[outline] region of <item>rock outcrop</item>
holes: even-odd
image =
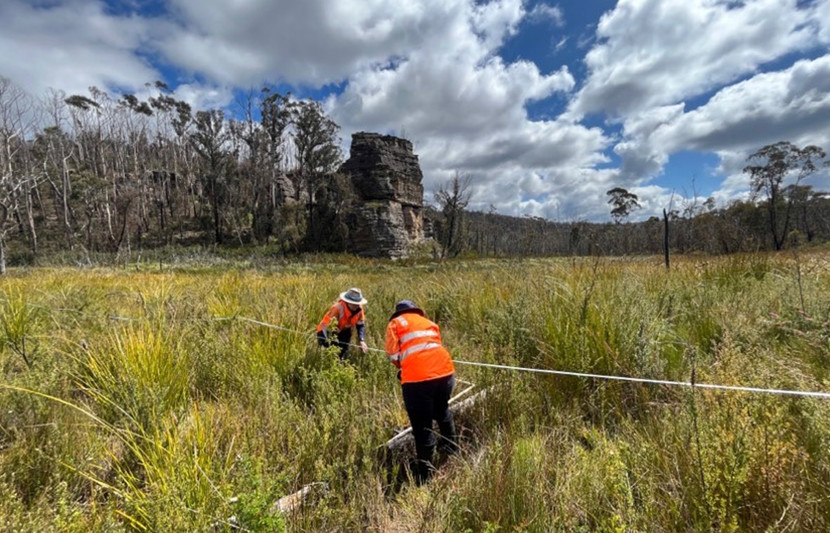
[[[363,132],[353,134],[349,158],[340,168],[340,172],[350,178],[358,199],[346,217],[349,230],[348,247],[350,251],[362,256],[403,258],[407,256],[410,244],[424,239],[423,193],[422,172],[410,141],[392,136]]]

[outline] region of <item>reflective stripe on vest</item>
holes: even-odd
[[[400,338],[400,343],[403,344],[411,340],[416,338],[427,337],[439,337],[438,333],[430,330],[425,330],[421,331],[417,331],[409,333]]]
[[[454,369],[449,353],[442,345],[438,326],[427,318],[415,313],[407,313],[392,320],[398,340],[398,352],[388,356],[391,361],[398,361],[401,369],[401,383],[408,383],[428,380],[452,374]]]
[[[421,351],[442,347],[441,343],[426,343],[422,344],[416,345],[405,350],[400,354],[400,361],[403,362],[408,356]]]

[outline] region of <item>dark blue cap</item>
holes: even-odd
[[[396,303],[394,312],[390,319],[391,320],[404,313],[413,312],[418,314],[424,317],[424,312],[419,308],[417,307],[415,303],[409,300],[403,300]]]

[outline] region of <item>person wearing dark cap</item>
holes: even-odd
[[[332,323],[336,323],[337,333],[337,340],[333,343],[340,347],[339,358],[344,359],[351,342],[353,331],[357,331],[357,335],[362,353],[367,353],[368,347],[365,341],[365,313],[364,306],[367,302],[359,288],[352,288],[341,293],[337,301],[332,304],[316,328],[319,345],[326,347],[331,344],[328,338],[328,329]]]
[[[455,370],[450,354],[443,346],[438,325],[426,318],[423,311],[411,301],[405,300],[397,303],[386,330],[385,350],[390,361],[398,368],[404,403],[411,425],[416,446],[417,464],[414,474],[417,482],[422,483],[429,479],[434,469],[432,462],[437,440],[433,431],[433,420],[438,421],[441,437],[440,450],[453,454],[458,449],[456,431],[452,415],[448,408],[449,399],[455,384]]]

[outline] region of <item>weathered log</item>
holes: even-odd
[[[305,486],[295,493],[282,497],[271,506],[270,511],[270,515],[280,514],[287,515],[292,513],[300,508],[304,502],[316,487],[321,487],[321,490],[326,490],[329,486],[324,482],[315,482]],[[221,520],[214,523],[213,526],[217,527],[224,524],[235,528],[239,528],[238,518],[234,515],[225,520]],[[227,502],[231,504],[235,504],[239,502],[239,497],[231,497]]]
[[[327,488],[327,484],[323,482],[316,482],[305,486],[297,492],[280,498],[272,507],[272,513],[277,513],[288,514],[298,509],[313,490],[316,487],[321,487],[325,490]]]

